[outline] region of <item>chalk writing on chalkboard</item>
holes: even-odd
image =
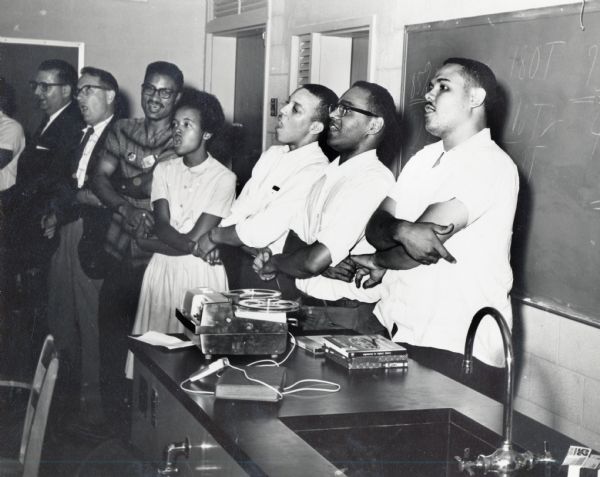
[[[426,144],[436,140],[423,129],[423,103],[427,85],[437,68],[449,57],[470,57],[487,63],[497,74],[502,100],[489,119],[494,139],[513,159],[519,168],[521,188],[513,238],[512,261],[515,278],[513,294],[561,313],[600,324],[600,40],[596,33],[600,28],[600,8],[597,4],[586,11],[586,31],[579,29],[579,9],[572,5],[406,27],[403,97],[404,117],[410,125],[402,160],[406,161]]]

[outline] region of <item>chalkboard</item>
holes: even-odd
[[[15,91],[16,101],[16,110],[14,117],[30,135],[36,130],[40,123],[42,115],[37,106],[36,100],[29,86],[28,81],[35,78],[38,66],[43,61],[49,59],[61,59],[67,61],[78,71],[83,65],[83,43],[11,38],[0,37],[0,74]]]
[[[436,139],[426,133],[423,126],[424,95],[430,78],[446,58],[456,56],[477,59],[489,65],[496,73],[504,101],[491,118],[492,134],[498,143],[513,159],[519,168],[521,187],[513,237],[512,262],[515,278],[513,295],[564,315],[596,324],[600,324],[600,7],[587,5],[583,15],[578,4],[488,16],[408,26],[405,31],[404,76],[402,96],[404,117],[408,126],[402,158],[403,163],[422,147]]]

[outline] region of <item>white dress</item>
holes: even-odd
[[[181,308],[186,290],[197,287],[209,287],[217,291],[226,291],[228,286],[225,268],[221,265],[210,265],[202,259],[192,255],[178,256],[171,256],[155,253],[152,257],[145,272],[135,321],[132,334],[142,334],[150,330],[166,333],[183,333],[183,327],[175,316],[175,308]],[[169,202],[170,223],[178,232],[185,233],[190,231],[202,213],[223,217],[229,214],[231,205],[235,197],[236,175],[216,160],[210,156],[201,165],[190,168],[185,165],[182,158],[177,158],[157,164],[153,177],[151,200],[165,199]],[[132,361],[129,355],[126,370],[127,377],[132,377]]]

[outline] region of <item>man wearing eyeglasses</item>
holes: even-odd
[[[24,288],[23,292],[34,298],[26,304],[33,309],[29,311],[33,313],[36,308],[42,309],[45,305],[46,285],[46,277],[50,258],[57,245],[56,238],[50,240],[44,236],[44,222],[49,211],[49,203],[58,185],[68,178],[69,160],[71,153],[80,141],[83,122],[77,104],[72,101],[77,81],[77,71],[67,62],[57,59],[51,59],[42,62],[38,68],[35,78],[30,81],[31,90],[37,99],[39,108],[43,114],[42,122],[29,141],[18,162],[16,182],[11,191],[6,209],[9,213],[9,231],[7,241],[14,254],[12,275],[19,278]]]
[[[158,60],[147,66],[141,90],[141,104],[144,114],[144,118],[122,119],[116,122],[107,137],[92,183],[92,189],[105,206],[113,212],[112,221],[106,236],[105,249],[113,257],[113,262],[107,272],[100,292],[99,313],[102,395],[105,409],[117,406],[117,410],[122,410],[123,399],[127,399],[128,387],[124,374],[127,349],[127,336],[131,331],[135,317],[143,275],[151,255],[138,247],[135,238],[135,233],[149,233],[153,223],[150,199],[152,171],[158,162],[176,157],[173,147],[171,125],[172,116],[175,106],[181,95],[184,80],[181,70],[174,64]]]
[[[97,222],[106,223],[106,210],[101,202],[90,189],[90,180],[114,117],[118,84],[112,73],[93,67],[83,67],[78,83],[75,96],[86,126],[80,133],[81,139],[70,160],[70,178],[63,183],[51,202],[51,213],[46,219],[45,235],[51,238],[58,229],[59,245],[51,259],[48,284],[48,325],[61,354],[61,386],[57,386],[56,402],[63,412],[70,412],[66,428],[93,439],[102,437],[104,418],[100,396],[99,371],[98,298],[102,280],[87,271],[80,258],[80,242],[84,234],[98,234]],[[97,246],[102,248],[102,242],[97,240]]]
[[[380,327],[370,313],[371,304],[380,297],[371,290],[355,289],[350,282],[354,274],[354,267],[348,257],[350,253],[359,250],[373,250],[364,237],[365,227],[370,217],[394,183],[393,173],[378,160],[377,149],[388,136],[398,134],[395,107],[392,97],[386,89],[373,83],[359,81],[343,94],[338,103],[331,108],[327,143],[340,154],[326,169],[325,174],[312,186],[303,209],[292,224],[292,229],[302,243],[293,247],[295,251],[270,256],[269,252],[256,256],[255,269],[263,279],[273,278],[278,272],[293,276],[304,301],[310,304],[310,296],[318,304],[325,300],[332,307],[329,317],[335,321],[334,308],[340,309],[339,318],[346,320],[341,324],[363,331],[371,331],[370,326]]]
[[[50,174],[53,178],[57,178],[57,173],[66,171],[65,167],[55,167],[65,165],[68,158],[68,153],[79,142],[81,129],[83,125],[79,109],[73,99],[77,81],[77,74],[75,69],[68,63],[62,60],[53,59],[42,62],[39,67],[35,79],[29,82],[31,89],[37,100],[39,109],[44,113],[40,126],[33,136],[31,141],[18,165],[17,183],[26,183],[37,180],[42,176]]]

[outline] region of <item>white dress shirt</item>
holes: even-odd
[[[293,229],[304,242],[311,244],[317,241],[328,248],[332,261],[332,265],[336,265],[351,254],[374,253],[374,248],[365,240],[365,228],[371,216],[389,192],[394,183],[394,177],[391,171],[378,160],[374,149],[353,157],[340,165],[338,158],[328,166],[323,177],[314,184],[307,198],[303,212],[294,222]],[[379,291],[359,289],[352,283],[317,276],[312,278],[296,280],[296,286],[305,293],[317,298],[332,300],[343,298],[355,299],[365,302],[375,302],[379,297]]]
[[[252,171],[252,175],[231,208],[231,214],[219,224],[223,227],[234,225],[239,238],[247,246],[258,248],[269,247],[275,255],[282,251],[293,218],[303,207],[308,193],[313,184],[323,173],[329,162],[316,141],[291,151],[288,146],[273,146],[262,154]]]
[[[443,349],[462,354],[469,324],[476,311],[485,306],[493,306],[501,312],[510,325],[512,316],[509,294],[512,284],[512,273],[509,261],[513,222],[519,186],[517,169],[511,158],[491,140],[489,129],[485,129],[443,154],[439,163],[435,165],[444,149],[441,141],[423,148],[407,163],[390,195],[396,203],[395,217],[411,221],[416,221],[431,204],[457,199],[468,209],[468,224],[445,242],[445,246],[457,261],[454,265],[441,259],[437,264],[427,266],[421,265],[409,270],[389,270],[384,277],[382,285],[382,298],[374,310],[377,317],[390,331],[395,323],[398,330],[393,338],[413,345]],[[479,327],[474,346],[474,355],[486,363],[498,366],[503,363],[502,340],[493,319],[486,317]]]
[[[102,133],[114,116],[112,114],[110,117],[93,126],[94,132],[89,138],[85,146],[81,157],[79,161],[76,173],[77,183],[77,187],[82,189],[86,177],[88,164],[95,146]],[[84,135],[91,126],[88,126],[82,130]]]

